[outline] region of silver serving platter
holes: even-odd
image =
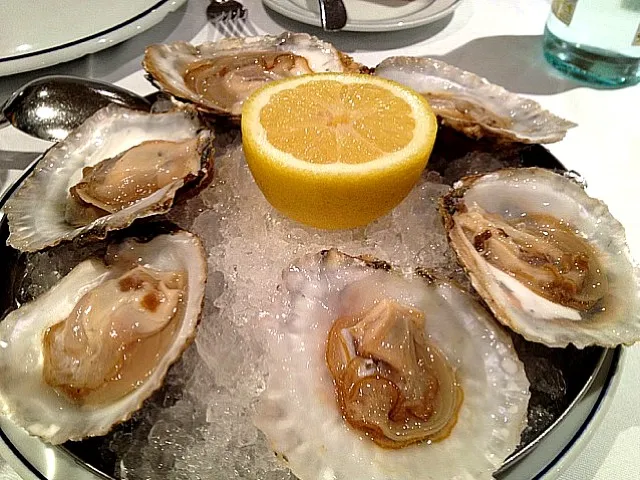
[[[615,388],[622,348],[606,349],[593,347],[581,351],[576,349],[568,352],[558,349],[548,349],[547,355],[566,355],[569,360],[565,377],[567,381],[567,393],[570,397],[552,423],[539,431],[531,439],[524,436],[522,445],[493,476],[500,480],[546,479],[555,477],[556,466],[587,430],[591,429],[606,404],[605,400]],[[95,458],[96,452],[93,443],[76,442],[71,445],[51,446],[29,435],[6,418],[0,416],[0,453],[20,476],[26,479],[64,480],[71,479],[113,479],[110,475],[99,468],[100,460]],[[0,312],[4,312],[13,301],[9,296],[13,292],[14,272],[20,253],[5,245],[8,234],[7,220],[3,217],[0,221],[0,261],[6,274],[0,281]],[[565,169],[545,148],[536,145],[523,147],[522,166],[538,166],[556,169]],[[0,199],[0,208],[35,166],[37,159]],[[578,384],[570,385],[575,372],[580,379]],[[460,139],[453,134],[455,145],[459,147]],[[524,342],[519,348],[527,349],[528,342]],[[437,160],[430,167],[438,169]],[[576,362],[570,361],[575,354]],[[532,418],[530,409],[530,424]]]

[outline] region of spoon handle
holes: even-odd
[[[323,29],[329,31],[342,29],[346,25],[347,17],[346,9],[342,0],[319,0],[321,23]]]

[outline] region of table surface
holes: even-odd
[[[189,39],[195,43],[235,35],[278,34],[285,30],[308,32],[328,41],[366,65],[374,66],[385,57],[399,54],[436,57],[482,76],[513,91],[537,100],[546,108],[579,124],[563,141],[548,147],[566,167],[577,171],[587,180],[589,195],[604,199],[615,217],[625,225],[629,245],[635,258],[640,260],[640,217],[636,212],[636,194],[640,177],[640,137],[637,120],[640,109],[640,86],[616,90],[596,89],[564,77],[546,64],[541,51],[543,27],[550,8],[550,0],[467,0],[451,15],[432,24],[404,31],[378,33],[324,32],[320,29],[296,22],[266,9],[259,0],[242,0],[249,10],[249,20],[241,29],[208,24],[205,13],[208,0],[190,0],[154,27],[127,41],[99,53],[46,69],[0,78],[0,101],[28,80],[47,74],[62,73],[92,77],[114,82],[143,94],[153,91],[140,69],[140,59],[147,44]],[[561,480],[638,478],[640,468],[640,389],[637,382],[640,369],[640,346],[626,348],[619,383],[607,410],[599,417],[600,423],[582,449],[556,473]],[[0,150],[25,151],[42,151],[50,145],[8,128],[0,131]],[[0,155],[0,189],[6,188],[29,163],[33,155]],[[17,476],[0,458],[0,479],[13,479]]]

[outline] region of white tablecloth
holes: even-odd
[[[259,0],[243,0],[250,13],[246,34],[279,33],[284,30],[305,31],[330,41],[362,63],[373,66],[386,57],[399,54],[408,55],[434,56],[479,74],[511,90],[536,99],[547,108],[579,124],[562,142],[550,146],[550,150],[569,168],[579,172],[587,179],[589,193],[604,200],[612,212],[626,227],[629,245],[635,258],[640,258],[640,216],[636,213],[640,174],[640,138],[638,116],[640,109],[640,86],[616,90],[593,89],[563,77],[546,64],[542,56],[542,32],[550,6],[550,0],[466,0],[452,15],[433,24],[405,31],[377,33],[326,32],[291,20],[272,12],[267,12]],[[637,382],[640,369],[640,346],[626,349],[619,385],[608,405],[608,410],[598,417],[600,424],[580,452],[573,451],[558,476],[563,480],[612,480],[640,478],[640,389]],[[219,38],[229,33],[206,23],[204,11],[208,2],[204,0],[189,0],[185,6],[168,17],[164,22],[139,36],[109,50],[63,65],[36,72],[0,79],[0,98],[29,79],[45,73],[72,73],[106,79],[142,93],[153,90],[139,69],[139,62],[144,46],[150,43],[182,39],[197,42]],[[0,150],[43,150],[48,143],[35,140],[12,129],[0,130]],[[26,164],[27,158],[13,159],[0,158],[0,187],[5,188]],[[8,466],[0,465],[0,478],[16,478]]]

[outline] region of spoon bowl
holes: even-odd
[[[148,100],[134,93],[110,83],[73,76],[56,75],[38,78],[24,85],[10,96],[1,108],[0,126],[11,124],[16,128],[34,137],[51,141],[58,141],[64,139],[73,130],[99,109],[113,103],[139,110],[150,110],[151,104]]]

